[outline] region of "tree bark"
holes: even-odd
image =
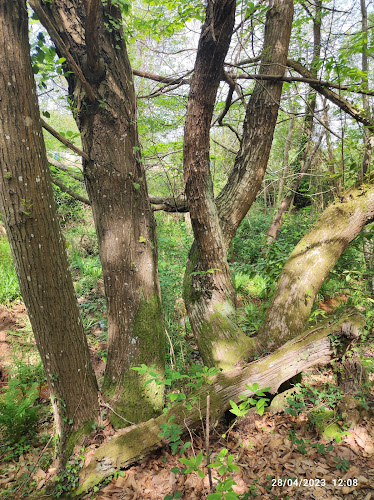
[[[276,287],[276,291],[266,315],[265,320],[256,337],[259,349],[273,350],[297,335],[306,325],[316,296],[324,280],[348,244],[359,234],[366,224],[374,219],[374,184],[366,184],[361,186],[355,187],[346,193],[343,200],[328,207],[307,235],[303,237],[291,254],[283,269],[281,276]]]
[[[267,232],[267,244],[270,245],[275,241],[280,230],[283,224],[285,214],[291,208],[297,191],[304,176],[308,170],[310,162],[308,160],[313,130],[313,123],[316,104],[316,91],[309,88],[309,93],[306,105],[306,109],[303,134],[301,142],[301,147],[302,155],[298,167],[299,173],[287,191],[288,191],[279,205],[277,212]],[[322,0],[317,0],[315,5],[316,11],[313,20],[313,35],[314,39],[313,50],[313,56],[311,64],[311,72],[317,80],[317,69],[320,56],[321,40],[321,14]]]
[[[234,314],[235,293],[227,260],[227,249],[225,245],[214,196],[210,167],[210,130],[216,96],[223,71],[224,60],[228,50],[234,23],[236,2],[232,0],[222,0],[213,4],[208,4],[206,11],[206,19],[201,32],[194,72],[191,83],[186,118],[184,138],[184,169],[185,189],[195,240],[193,273],[188,276],[189,284],[184,288],[187,312],[204,361],[210,365],[226,368],[233,366],[241,355],[246,345],[246,338],[231,323],[229,316]]]
[[[285,187],[290,168],[289,161],[289,153],[291,145],[292,138],[295,121],[295,116],[294,111],[292,106],[291,112],[291,116],[289,120],[289,124],[287,137],[285,143],[283,154],[283,171],[281,179],[279,185],[277,199],[277,205],[279,205],[282,199],[284,188]]]
[[[163,406],[163,391],[152,384],[144,386],[145,380],[131,368],[141,364],[154,365],[161,377],[164,371],[164,339],[157,262],[155,223],[148,195],[136,124],[136,104],[132,73],[123,36],[120,9],[111,2],[81,2],[77,0],[58,0],[46,3],[36,0],[30,0],[31,5],[49,32],[60,55],[66,58],[65,74],[69,85],[69,93],[74,103],[74,114],[82,137],[84,178],[94,217],[102,266],[108,314],[108,357],[102,391],[114,410],[130,421],[146,420],[160,412]],[[123,421],[112,415],[114,425],[123,426]]]
[[[232,367],[244,357],[246,351],[254,342],[244,335],[235,323],[235,298],[231,275],[227,261],[227,251],[238,226],[253,202],[262,183],[269,155],[277,117],[283,82],[262,82],[256,84],[247,108],[240,150],[226,185],[214,202],[209,166],[209,129],[215,97],[223,67],[224,49],[214,41],[213,35],[220,30],[229,42],[232,33],[225,26],[224,11],[217,7],[216,2],[213,13],[216,18],[212,21],[208,10],[199,45],[194,76],[192,81],[186,122],[185,155],[185,171],[186,193],[194,231],[195,241],[190,251],[184,282],[184,298],[191,325],[205,363],[226,368]],[[267,13],[263,57],[260,74],[273,73],[283,75],[287,58],[293,13],[293,2],[289,0],[275,0]],[[222,7],[232,6],[232,2],[221,2]],[[204,92],[199,98],[197,92]],[[222,40],[216,35],[216,40]]]
[[[270,387],[269,393],[275,394],[282,383],[315,365],[326,365],[338,356],[329,337],[339,338],[339,357],[344,353],[348,345],[356,340],[360,329],[364,324],[364,318],[356,312],[352,312],[331,325],[327,323],[303,333],[271,355],[250,364],[245,369],[235,369],[215,377],[209,386],[203,386],[199,392],[191,395],[196,397],[198,401],[191,410],[187,410],[184,403],[177,404],[164,415],[141,424],[130,430],[125,434],[98,448],[90,463],[80,473],[80,484],[73,495],[78,497],[121,468],[125,468],[136,462],[149,452],[166,444],[159,436],[162,424],[167,423],[173,416],[173,423],[179,425],[183,430],[193,428],[204,420],[206,413],[207,393],[210,397],[210,418],[212,422],[217,422],[220,416],[231,407],[230,399],[238,403],[241,395],[252,396],[246,385],[257,383],[260,388]]]
[[[363,252],[366,268],[369,275],[367,281],[369,290],[372,296],[374,296],[374,252],[373,243],[368,228],[365,227],[363,243]],[[361,0],[362,28],[362,35],[364,38],[362,50],[362,70],[363,74],[362,83],[365,89],[368,87],[368,72],[369,68],[368,59],[367,34],[368,28],[367,9],[365,0]],[[372,157],[372,152],[374,144],[374,135],[372,131],[364,129],[363,133],[364,139],[364,154],[362,160],[359,178],[362,182],[368,173]],[[372,117],[368,96],[363,95],[363,107],[366,113],[370,117]]]
[[[61,438],[61,445],[68,455],[78,433],[89,432],[92,424],[98,416],[98,398],[97,385],[75,296],[63,239],[58,222],[42,131],[40,116],[30,57],[30,47],[28,41],[28,24],[26,0],[0,0],[0,63],[1,67],[0,80],[1,88],[6,89],[0,100],[0,205],[17,272],[23,298],[26,305],[51,394],[57,431]]]

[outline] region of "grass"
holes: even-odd
[[[19,285],[8,241],[6,237],[0,237],[0,281],[1,285],[0,290],[0,304],[7,306],[12,302],[22,297],[21,296]]]

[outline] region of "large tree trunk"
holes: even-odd
[[[52,397],[57,432],[62,437],[62,445],[68,455],[70,446],[73,445],[78,432],[89,432],[92,424],[98,416],[98,398],[97,385],[75,296],[63,239],[58,222],[42,131],[36,92],[30,58],[30,47],[28,41],[28,25],[26,0],[0,0],[0,63],[1,67],[0,84],[3,90],[0,102],[0,200],[1,210],[16,267],[22,295],[26,305]]]
[[[328,207],[307,235],[303,237],[291,254],[283,269],[281,276],[276,287],[276,292],[268,309],[265,320],[256,338],[259,348],[273,350],[297,335],[306,325],[316,296],[324,280],[348,244],[361,232],[365,225],[374,219],[374,184],[366,184],[353,188],[347,192],[343,200]]]
[[[223,59],[231,36],[228,21],[232,22],[234,3],[226,1],[214,3],[213,15],[208,7],[206,21],[202,30],[191,89],[186,120],[185,167],[186,194],[191,215],[195,241],[190,251],[184,282],[184,297],[189,318],[203,358],[206,364],[228,368],[233,366],[245,356],[245,351],[253,344],[252,340],[244,336],[235,323],[235,306],[233,285],[227,261],[227,251],[238,226],[253,202],[262,183],[270,151],[282,89],[282,82],[261,82],[256,84],[247,108],[240,150],[227,183],[215,202],[214,198],[209,166],[209,129],[220,73],[223,69]],[[287,57],[293,14],[293,2],[289,0],[277,0],[272,3],[267,15],[262,65],[260,69],[261,74],[278,74],[283,77]],[[196,95],[200,91],[204,92],[203,97]]]
[[[85,182],[92,208],[99,244],[108,314],[108,358],[102,391],[116,411],[130,421],[148,420],[163,408],[163,391],[152,384],[144,386],[145,380],[131,368],[142,364],[153,365],[162,378],[164,370],[164,340],[158,274],[154,216],[149,201],[136,124],[136,104],[132,73],[124,42],[120,9],[110,1],[104,6],[101,2],[70,0],[43,3],[39,0],[29,2],[49,32],[60,54],[66,58],[66,75],[69,85],[69,93],[74,102],[76,120],[82,136],[83,149],[89,159],[83,160]],[[113,423],[123,426],[123,420],[113,416]]]
[[[165,444],[160,435],[162,425],[167,423],[170,419],[184,430],[201,424],[207,413],[207,395],[210,394],[210,420],[215,423],[223,413],[230,408],[230,399],[238,403],[241,395],[252,396],[246,385],[257,383],[260,388],[270,387],[269,393],[276,393],[281,384],[301,372],[309,369],[316,364],[323,365],[328,363],[338,355],[335,347],[329,337],[339,338],[338,356],[342,355],[347,347],[356,340],[360,329],[364,324],[364,319],[358,312],[351,312],[332,325],[326,324],[305,332],[279,349],[274,354],[250,364],[244,369],[234,369],[218,376],[211,381],[211,385],[202,387],[199,392],[191,395],[196,397],[198,401],[191,410],[187,410],[184,403],[177,404],[164,415],[139,425],[123,435],[98,448],[90,463],[81,471],[79,488],[72,494],[76,497],[89,490],[119,469],[128,467],[153,450]]]

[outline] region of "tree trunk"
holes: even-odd
[[[292,105],[291,112],[291,116],[289,122],[288,132],[284,147],[283,156],[283,171],[281,179],[279,185],[277,199],[276,203],[279,205],[281,201],[283,194],[284,188],[286,184],[290,168],[289,161],[289,153],[291,145],[292,138],[295,121],[295,116],[293,107]]]
[[[0,161],[2,166],[0,177],[0,206],[16,267],[22,295],[25,302],[51,393],[57,432],[60,436],[62,445],[68,455],[79,433],[91,431],[91,425],[98,416],[98,398],[97,385],[75,296],[63,239],[58,222],[42,131],[36,91],[31,65],[26,0],[0,0],[0,61],[1,67],[0,80],[2,89],[6,89],[0,100]]]
[[[282,89],[282,82],[261,82],[256,84],[247,108],[240,150],[227,183],[215,202],[214,198],[209,166],[209,129],[216,92],[223,67],[223,60],[232,32],[228,28],[228,21],[234,14],[224,16],[227,8],[235,9],[233,3],[226,1],[214,4],[213,19],[208,7],[206,21],[201,35],[189,100],[186,122],[185,155],[185,171],[186,193],[195,237],[195,241],[190,251],[184,282],[184,298],[191,325],[205,363],[226,368],[232,367],[243,358],[247,349],[253,345],[253,341],[244,335],[235,323],[235,301],[231,275],[227,261],[227,252],[235,232],[254,200],[263,180],[272,142]],[[293,2],[289,0],[277,0],[272,3],[267,15],[262,65],[260,69],[261,74],[278,74],[283,77],[287,57],[293,14]],[[226,45],[217,34],[221,32],[227,41]],[[203,97],[196,94],[204,91]]]
[[[302,238],[291,254],[283,269],[282,273],[277,285],[275,294],[269,307],[264,322],[259,331],[256,339],[260,348],[273,350],[297,335],[306,325],[316,296],[324,280],[346,247],[361,231],[365,225],[374,219],[374,184],[366,184],[353,188],[347,192],[343,200],[328,207],[308,234]]]
[[[363,252],[366,268],[368,273],[368,277],[367,281],[370,294],[374,297],[374,251],[372,239],[370,237],[370,231],[365,227],[363,245]],[[368,71],[369,69],[367,53],[367,36],[368,26],[366,0],[361,0],[362,26],[362,34],[365,39],[363,43],[362,54],[362,67],[363,75],[362,82],[365,89],[368,85]],[[359,179],[363,181],[365,177],[368,173],[372,157],[372,153],[374,142],[374,133],[364,128],[364,153],[361,165],[361,169]],[[372,115],[369,102],[368,96],[363,95],[363,107],[369,118]]]
[[[279,206],[276,214],[271,224],[267,233],[267,244],[269,245],[275,241],[283,223],[286,212],[291,208],[297,191],[303,178],[309,167],[310,163],[308,160],[313,129],[313,122],[316,105],[316,92],[310,88],[308,98],[306,104],[306,109],[303,136],[301,142],[301,147],[302,157],[298,167],[299,173],[287,191],[288,191]],[[321,14],[322,0],[316,1],[316,12],[313,21],[313,33],[314,37],[313,56],[311,66],[311,71],[316,79],[317,77],[317,69],[320,56],[321,38]]]
[[[60,55],[66,58],[65,74],[69,84],[69,93],[74,103],[74,113],[82,138],[83,149],[90,159],[83,159],[84,177],[94,217],[102,266],[108,314],[108,357],[102,392],[116,411],[128,420],[138,422],[155,416],[163,408],[163,391],[152,384],[144,386],[145,380],[131,368],[142,364],[153,365],[162,378],[164,370],[164,338],[157,264],[157,255],[154,217],[149,201],[136,124],[136,106],[133,78],[124,40],[120,9],[112,3],[69,1],[58,0],[42,4],[41,0],[31,0],[30,3],[49,32]],[[124,421],[112,415],[114,425],[122,426]]]
[[[210,394],[210,417],[212,422],[217,422],[220,416],[231,407],[230,400],[238,402],[241,395],[252,396],[246,385],[257,383],[260,388],[270,387],[269,393],[276,393],[281,384],[303,371],[310,369],[314,365],[324,365],[336,359],[337,353],[330,339],[332,335],[339,337],[339,357],[343,354],[347,346],[356,340],[360,329],[364,324],[364,318],[355,311],[331,325],[326,324],[305,332],[269,356],[252,363],[243,369],[235,369],[215,377],[209,386],[203,386],[199,392],[191,395],[197,397],[198,403],[193,404],[191,410],[186,409],[185,403],[177,404],[164,415],[135,427],[123,435],[98,448],[90,463],[81,471],[79,488],[72,494],[77,497],[89,490],[109,476],[113,475],[118,469],[127,467],[136,462],[149,452],[160,447],[166,443],[160,438],[161,425],[165,424],[173,417],[172,421],[182,429],[190,429],[202,422],[206,415],[206,407],[207,395]]]

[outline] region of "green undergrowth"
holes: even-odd
[[[9,244],[7,239],[5,236],[0,238],[0,284],[1,282],[0,291],[0,304],[8,305],[21,297],[18,281],[13,261]]]

